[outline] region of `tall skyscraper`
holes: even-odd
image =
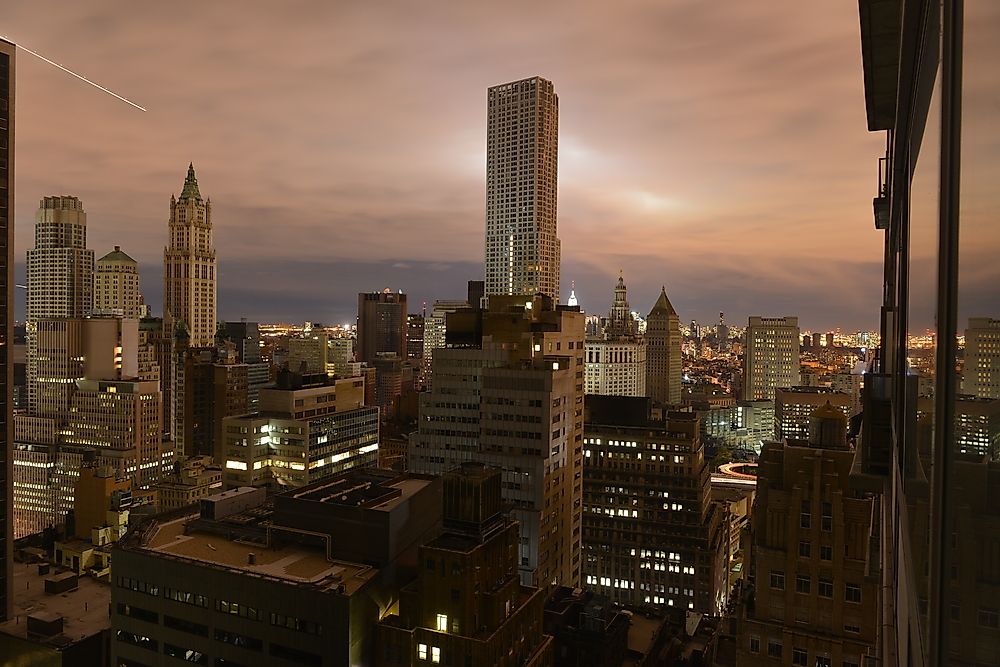
[[[141,319],[145,310],[141,303],[138,264],[133,258],[121,251],[120,246],[115,246],[113,251],[97,260],[94,275],[94,302],[93,313],[103,315],[117,315],[132,319]]]
[[[188,170],[180,198],[170,197],[169,244],[164,251],[164,289],[163,294],[165,329],[168,337],[180,321],[186,325],[191,347],[213,346],[216,329],[216,254],[213,243],[212,210],[211,199],[202,199],[192,163]]]
[[[766,317],[751,316],[745,334],[743,388],[743,398],[747,400],[774,400],[775,388],[799,386],[800,382],[800,365],[799,361],[800,333],[797,317],[770,318]]]
[[[485,294],[532,295],[541,291],[558,302],[560,290],[560,243],[557,230],[558,99],[552,83],[539,76],[492,87],[488,90],[486,238],[485,245]]]
[[[679,317],[668,298],[663,287],[657,301],[647,316],[645,337],[646,345],[646,367],[647,371],[646,390],[649,397],[660,403],[678,406],[681,402],[681,377],[682,373],[681,342],[682,338]]]
[[[962,392],[979,398],[1000,399],[1000,319],[984,318],[970,318],[965,333],[965,357],[963,371]]]
[[[89,315],[93,309],[94,253],[86,247],[86,213],[80,200],[71,196],[54,196],[41,199],[36,216],[35,235],[35,247],[27,251],[27,293],[26,316],[28,404],[31,414],[38,408],[38,357],[36,323],[41,318],[80,318]]]
[[[358,362],[372,363],[379,353],[394,353],[404,359],[407,355],[407,297],[403,292],[394,293],[387,287],[382,292],[358,293],[357,343],[356,356]]]
[[[13,391],[13,362],[10,349],[13,343],[13,251],[14,243],[13,224],[14,202],[14,111],[15,45],[0,38],[0,237],[4,242],[5,251],[0,256],[0,273],[4,280],[0,293],[0,397],[2,404],[0,411],[0,497],[0,598],[0,620],[7,620],[11,605],[10,591],[12,575],[12,471],[10,449],[12,439],[11,398]]]
[[[411,472],[440,474],[465,461],[475,461],[504,469],[504,499],[514,505],[513,516],[521,523],[518,567],[524,585],[557,583],[569,586],[579,586],[581,569],[582,472],[584,315],[576,309],[554,305],[550,297],[537,295],[530,300],[517,296],[491,296],[488,311],[458,311],[448,319],[447,340],[462,345],[433,350],[433,390],[420,394],[419,431],[410,438],[408,465]]]

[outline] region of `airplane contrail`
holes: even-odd
[[[20,49],[53,66],[118,99],[143,112],[147,112],[147,109],[137,104],[99,84],[51,60],[3,35],[0,35],[0,37],[14,44]]]

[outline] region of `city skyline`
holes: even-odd
[[[149,109],[144,115],[38,62],[23,62],[18,197],[28,202],[53,194],[75,194],[88,204],[93,249],[102,254],[117,244],[139,261],[146,301],[160,313],[158,252],[163,245],[163,198],[179,190],[178,170],[192,161],[216,205],[220,318],[350,321],[354,294],[404,284],[413,304],[458,296],[448,287],[482,275],[487,87],[537,74],[555,82],[561,98],[559,212],[563,281],[574,281],[584,309],[602,312],[606,285],[622,266],[629,267],[636,308],[645,310],[665,283],[683,320],[711,321],[721,309],[736,323],[755,313],[796,314],[815,328],[874,328],[881,249],[870,233],[874,176],[855,168],[882,152],[881,140],[857,131],[864,126],[856,13],[852,7],[713,8],[685,2],[659,7],[592,8],[567,25],[553,8],[540,9],[550,42],[510,18],[432,7],[415,17],[406,8],[335,11],[311,6],[309,26],[261,11],[236,18],[223,7],[201,8],[199,22],[184,22],[185,40],[172,39],[183,18],[156,7],[118,11],[115,2],[70,9],[60,25],[43,25],[28,6],[13,8],[4,32],[61,63],[78,68]],[[96,28],[114,35],[142,34],[144,39],[87,40]],[[27,248],[25,207],[18,212],[18,248]],[[245,66],[258,43],[270,43],[269,57]],[[465,63],[444,75],[426,73],[460,56]],[[382,31],[375,42],[353,38],[378,23]],[[453,38],[446,47],[430,39],[444,31]],[[302,274],[331,278],[303,286]],[[57,92],[64,105],[45,105]],[[272,85],[262,100],[260,80]],[[215,30],[225,20],[228,37]],[[408,32],[413,21],[427,29]]]

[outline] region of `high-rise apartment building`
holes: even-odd
[[[581,550],[584,316],[578,309],[554,305],[550,297],[538,295],[530,299],[514,296],[490,296],[488,311],[456,312],[448,321],[448,340],[463,345],[434,350],[432,391],[421,393],[419,431],[410,438],[408,469],[416,472],[441,473],[469,460],[504,469],[504,498],[514,505],[513,515],[520,523],[519,567],[522,583],[579,585]]]
[[[87,217],[81,201],[77,197],[64,196],[60,197],[44,197],[40,202],[35,225],[35,247],[27,252],[27,292],[26,315],[28,409],[33,413],[38,407],[39,352],[37,346],[36,322],[44,318],[80,318],[89,315],[93,309],[94,267],[94,253],[86,248],[86,227]]]
[[[676,607],[714,616],[724,609],[728,597],[727,582],[728,535],[722,509],[712,501],[710,483],[711,472],[699,437],[699,418],[692,412],[673,412],[653,416],[649,398],[587,396],[584,447],[584,515],[583,519],[584,583],[613,602],[634,607],[650,609]]]
[[[621,275],[616,286],[614,299],[603,334],[599,336],[588,336],[585,343],[585,390],[587,394],[645,397],[647,393],[647,350],[644,338],[638,334],[637,325],[629,307],[624,279]]]
[[[781,387],[791,387],[800,385],[800,365],[799,361],[800,341],[800,333],[797,317],[786,317],[776,318],[751,316],[745,334],[743,368],[743,400],[773,400],[775,389]]]
[[[542,292],[558,303],[560,292],[560,241],[557,235],[558,99],[552,83],[538,76],[488,88],[486,187],[485,294],[532,296]]]
[[[381,667],[405,667],[424,664],[535,667],[552,662],[552,639],[542,633],[546,588],[522,585],[517,574],[518,524],[509,518],[502,497],[501,471],[470,462],[443,474],[443,534],[420,547],[416,582],[401,591],[398,614],[388,614],[379,624],[375,664]],[[489,582],[489,593],[484,595],[483,582]]]
[[[674,406],[681,404],[681,383],[682,369],[681,346],[682,337],[679,316],[667,297],[664,286],[655,304],[647,315],[645,335],[646,351],[646,391],[648,396],[658,403]]]
[[[0,291],[0,393],[4,397],[0,409],[0,490],[0,622],[7,619],[11,608],[12,552],[12,472],[11,458],[12,430],[13,360],[12,356],[13,338],[13,301],[14,272],[13,268],[14,228],[14,115],[15,45],[0,38],[0,238],[4,243],[4,250],[0,255],[0,274],[4,281]]]
[[[407,354],[407,296],[401,292],[395,293],[387,288],[381,292],[359,293],[358,299],[357,339],[356,361],[367,363],[373,362],[377,355],[383,353],[393,353],[405,358]]]
[[[120,250],[120,246],[115,246],[113,251],[97,260],[94,273],[94,303],[93,312],[98,315],[118,315],[126,318],[137,319],[142,318],[146,310],[141,300],[138,262]]]
[[[187,330],[191,347],[206,347],[214,344],[216,329],[216,254],[213,242],[212,209],[211,199],[202,199],[193,165],[190,165],[179,199],[171,195],[168,245],[164,250],[164,284],[163,297],[165,330],[172,333],[178,323],[183,323]]]
[[[215,456],[223,438],[223,419],[230,416],[246,414],[249,409],[248,365],[239,363],[232,342],[215,347],[192,348],[179,341],[177,345],[173,364],[174,378],[172,393],[174,404],[172,413],[174,421],[172,432],[178,456]]]
[[[962,392],[979,398],[1000,399],[1000,319],[984,318],[970,318],[965,333],[965,355],[962,380]]]
[[[813,410],[807,439],[766,443],[760,459],[756,499],[752,513],[751,579],[754,583],[739,611],[738,665],[861,665],[872,650],[880,617],[877,608],[879,555],[872,540],[873,498],[852,488],[849,479],[855,456],[847,441],[847,419],[841,410],[825,405]]]

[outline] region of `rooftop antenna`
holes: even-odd
[[[137,104],[99,84],[47,58],[4,35],[0,34],[0,39],[4,39],[14,45],[21,50],[67,73],[80,80],[106,93],[145,113],[147,109]]]

